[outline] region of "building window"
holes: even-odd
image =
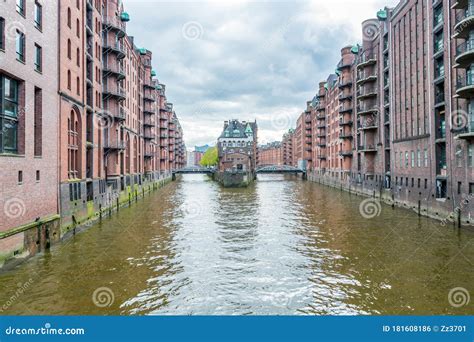
[[[21,171],[18,171],[18,183],[21,184],[23,183],[23,171],[19,170]]]
[[[77,37],[80,37],[80,22],[78,18],[76,21],[76,33]]]
[[[42,70],[42,49],[40,45],[35,44],[35,70],[39,72],[43,71]]]
[[[79,172],[80,166],[79,157],[80,133],[79,118],[75,111],[71,110],[69,119],[68,120],[68,171],[69,169],[68,175],[69,179],[79,178]]]
[[[80,79],[78,76],[76,79],[76,91],[77,95],[80,95],[81,91],[80,93]]]
[[[71,72],[72,71],[68,70],[67,77],[67,87],[70,91],[71,89]]]
[[[42,7],[39,3],[38,1],[35,1],[34,15],[35,21],[35,27],[39,29],[43,28],[42,27]]]
[[[462,167],[463,165],[463,152],[462,147],[459,143],[456,147],[455,155],[456,161],[456,166],[458,167]]]
[[[16,37],[16,55],[18,60],[22,62],[25,62],[25,35],[21,31],[17,30]]]
[[[462,182],[458,182],[457,191],[458,195],[460,195],[462,190]]]
[[[468,167],[474,167],[474,144],[472,143],[471,142],[468,146]]]
[[[68,39],[67,46],[67,55],[69,59],[72,59],[72,53],[71,40]]]
[[[38,169],[36,172],[36,182],[39,182],[40,180],[40,172]]]
[[[80,66],[80,50],[81,49],[77,48],[76,53],[76,63],[79,68]]]
[[[417,167],[421,167],[421,161],[422,163],[421,155],[421,151],[419,150],[417,150]]]
[[[2,17],[0,17],[0,50],[5,50],[5,19]]]
[[[69,28],[72,28],[71,17],[71,10],[72,9],[68,8],[67,13],[67,24]]]
[[[411,151],[411,167],[414,168],[415,166],[415,152],[413,151]]]
[[[424,167],[428,167],[428,153],[427,149],[424,149]]]
[[[25,14],[25,1],[23,0],[17,0],[16,3],[16,8],[17,12],[24,16]]]
[[[19,110],[18,87],[18,82],[7,77],[0,76],[0,133],[0,153],[18,153],[18,116]]]
[[[34,153],[35,157],[40,157],[42,154],[42,90],[38,88],[35,88],[34,109]]]
[[[408,168],[409,166],[409,154],[407,150],[405,153],[405,167]]]

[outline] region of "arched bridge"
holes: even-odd
[[[256,168],[256,173],[305,173],[305,171],[301,169],[292,166],[284,165],[264,165],[266,166],[261,166]]]
[[[176,170],[172,173],[179,174],[211,174],[216,172],[216,170],[212,168],[202,167],[196,166],[192,166],[194,167],[187,167]]]

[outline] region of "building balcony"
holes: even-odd
[[[339,136],[339,138],[345,140],[349,140],[353,139],[353,136],[351,132],[342,132]]]
[[[341,60],[337,65],[337,69],[340,70],[342,70],[346,68],[350,68],[352,67],[352,63],[351,61],[347,61]]]
[[[150,132],[146,132],[143,134],[143,138],[146,140],[153,140],[155,138],[155,134],[154,134]]]
[[[341,150],[340,152],[339,150],[339,155],[343,157],[352,157],[353,155],[353,151],[351,150]]]
[[[119,64],[112,64],[104,63],[103,70],[103,76],[106,77],[114,77],[119,81],[125,79],[125,73],[122,66]]]
[[[370,82],[373,82],[377,80],[377,73],[375,72],[361,72],[357,74],[357,84],[362,84]]]
[[[117,17],[104,17],[102,23],[103,23],[103,27],[105,31],[111,31],[116,33],[119,38],[123,38],[124,37],[126,33],[125,31],[125,27],[121,19]]]
[[[373,86],[371,87],[362,87],[357,90],[357,96],[359,99],[373,97],[377,96],[378,91],[377,87]]]
[[[104,99],[112,98],[123,101],[126,98],[126,94],[124,89],[120,87],[112,87],[104,86],[103,89],[103,93]]]
[[[317,159],[324,160],[326,159],[326,155],[324,154],[318,154],[317,157]]]
[[[456,95],[459,97],[468,99],[474,97],[474,75],[468,74],[465,76],[458,76],[456,86]]]
[[[350,80],[345,80],[338,85],[339,89],[342,89],[346,87],[350,88],[352,85],[353,84],[352,79]]]
[[[377,113],[378,111],[379,110],[377,105],[372,105],[361,105],[357,107],[357,115],[367,115]]]
[[[146,159],[150,159],[154,157],[154,154],[150,152],[145,152],[144,154],[144,158]]]
[[[110,141],[105,141],[103,145],[105,151],[120,151],[125,149],[125,142],[116,140],[118,141],[108,140]]]
[[[104,110],[103,115],[103,116],[110,117],[120,122],[126,120],[126,114],[124,108],[120,108],[117,110],[110,111],[108,110]]]
[[[316,127],[319,129],[325,129],[326,128],[326,124],[318,124]]]
[[[317,120],[325,120],[326,117],[325,114],[318,114],[316,117]]]
[[[144,88],[148,90],[155,90],[155,86],[151,83],[147,82],[146,81],[143,85]]]
[[[474,42],[469,40],[457,45],[456,50],[456,54],[455,59],[456,67],[465,68],[469,67],[474,61]]]
[[[318,133],[317,136],[319,138],[325,138],[326,136],[326,134],[324,133]]]
[[[378,124],[377,120],[367,120],[367,121],[359,123],[358,125],[358,129],[361,130],[374,130],[378,128]]]
[[[339,111],[340,114],[348,113],[352,113],[353,109],[354,108],[350,105],[345,105],[341,107]]]
[[[370,153],[378,152],[377,151],[375,144],[366,144],[364,145],[359,145],[358,148],[359,152]]]
[[[469,7],[456,15],[454,28],[454,32],[455,32],[453,37],[458,38],[466,38],[469,36],[469,32],[474,28],[474,8],[469,8]]]
[[[105,54],[109,54],[111,53],[116,54],[118,59],[122,59],[125,58],[126,54],[124,49],[122,45],[118,43],[108,43],[106,42],[103,46],[103,53]]]
[[[143,97],[144,101],[149,102],[155,102],[155,99],[152,94],[147,94],[146,91]]]
[[[155,115],[155,111],[148,108],[145,108],[143,111],[144,114],[147,115]]]
[[[474,139],[474,120],[463,127],[455,128],[453,129],[455,136],[459,139],[471,140]]]
[[[319,142],[318,141],[317,146],[321,148],[325,148],[326,146],[326,142]]]
[[[357,68],[364,68],[364,67],[376,64],[377,60],[377,55],[375,52],[371,51],[366,51],[361,54],[358,59]]]
[[[353,120],[348,120],[340,119],[339,122],[339,126],[352,126],[353,124]]]
[[[352,93],[343,93],[339,95],[339,101],[351,100],[353,96]]]
[[[155,127],[155,123],[153,121],[149,120],[145,120],[143,125],[145,126],[143,127]]]
[[[310,124],[311,124],[312,120],[311,117],[307,118],[309,117],[305,118],[305,123]]]

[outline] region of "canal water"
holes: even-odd
[[[272,175],[258,175],[258,182],[246,189],[224,189],[204,175],[185,175],[180,179],[74,237],[8,272],[0,274],[0,314],[115,314],[132,315],[155,314],[221,314],[225,315],[280,314],[352,315],[357,314],[473,314],[474,307],[474,233],[468,229],[460,230],[442,226],[439,222],[419,217],[413,212],[383,205],[370,214],[359,212],[363,198],[310,182],[303,182],[294,176]]]

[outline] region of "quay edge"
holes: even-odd
[[[451,225],[458,227],[474,227],[474,221],[470,216],[470,211],[469,209],[472,204],[464,199],[459,199],[459,204],[455,205],[453,200],[442,201],[431,197],[429,192],[420,194],[416,200],[414,195],[393,189],[388,189],[381,186],[377,186],[377,182],[373,181],[365,181],[358,183],[351,180],[342,181],[337,178],[315,172],[309,172],[306,180],[327,186],[359,196],[372,197],[387,205],[394,207],[395,206],[413,211],[419,215],[433,219],[438,220],[440,225],[445,226]]]
[[[130,206],[146,195],[163,187],[172,181],[172,173],[154,177],[146,177],[140,182],[134,183],[135,177],[130,177],[130,184],[125,186],[123,190],[103,194],[100,198],[90,201],[85,200],[72,202],[69,206],[64,206],[60,214],[53,215],[4,231],[0,233],[0,246],[9,247],[2,250],[0,254],[0,271],[6,271],[27,260],[37,254],[48,250],[51,246],[66,240],[75,234],[92,227],[95,222],[110,216],[122,208]]]

